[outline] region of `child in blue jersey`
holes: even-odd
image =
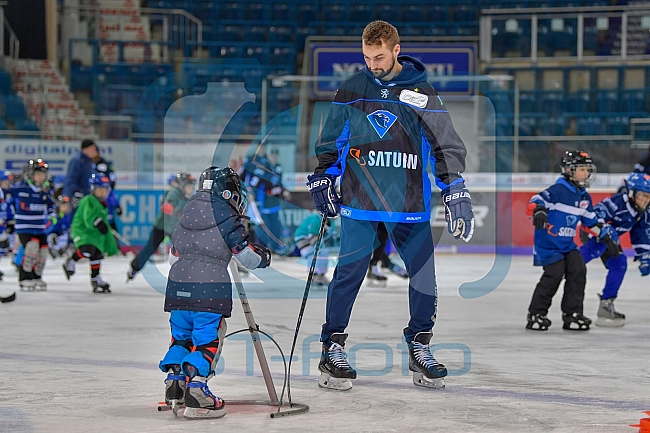
[[[69,197],[61,195],[55,199],[56,207],[56,215],[50,217],[46,226],[46,232],[50,254],[53,258],[65,256],[69,241],[69,232],[72,222],[73,215],[71,201]]]
[[[22,181],[11,186],[11,190],[15,220],[15,232],[18,236],[24,251],[19,272],[19,284],[22,290],[46,290],[46,284],[41,278],[48,254],[48,245],[45,229],[49,216],[54,213],[54,203],[46,189],[46,184],[48,168],[48,164],[41,159],[29,161],[25,171],[26,176]]]
[[[623,192],[615,194],[606,198],[594,207],[595,212],[609,224],[613,227],[618,236],[629,231],[632,244],[636,252],[635,260],[640,262],[639,268],[642,276],[650,275],[650,213],[648,209],[650,202],[650,175],[636,172],[632,172],[628,178]],[[602,244],[593,235],[584,233],[583,244],[580,251],[585,263],[599,257],[608,270],[598,310],[597,315],[596,326],[619,327],[625,325],[625,315],[616,311],[613,305],[627,269],[627,259],[622,253],[616,257],[610,254]]]
[[[561,306],[563,313],[563,329],[583,331],[590,329],[591,320],[583,315],[583,304],[586,281],[586,270],[584,261],[574,240],[578,223],[590,229],[599,243],[605,246],[612,256],[618,256],[619,248],[612,237],[614,231],[600,219],[594,211],[590,195],[586,191],[595,178],[596,168],[591,158],[586,152],[576,151],[567,151],[562,160],[562,176],[551,187],[532,197],[528,209],[535,225],[534,244],[534,266],[543,266],[544,272],[534,291],[530,305],[527,320],[527,329],[542,331],[546,331],[552,322],[546,317],[552,300],[563,278],[565,279],[564,293]]]
[[[10,204],[5,199],[4,191],[0,189],[0,256],[6,256],[10,250],[10,236],[13,232],[13,215]],[[0,281],[3,279],[4,273],[0,270]]]

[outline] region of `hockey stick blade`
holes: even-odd
[[[0,297],[0,303],[6,303],[14,301],[16,298],[16,292],[14,292],[10,295],[5,297]]]

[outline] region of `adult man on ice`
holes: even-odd
[[[437,306],[437,289],[434,264],[434,247],[429,220],[431,189],[427,168],[430,163],[446,209],[449,229],[456,239],[470,240],[475,227],[470,195],[460,174],[465,168],[465,146],[454,129],[449,115],[438,94],[428,83],[425,66],[414,58],[400,55],[399,35],[395,27],[384,21],[374,21],[364,28],[362,46],[366,67],[343,82],[337,92],[316,149],[319,165],[309,178],[308,187],[317,209],[329,218],[342,215],[340,259],[329,287],[326,308],[326,321],[322,328],[323,351],[319,367],[322,373],[318,386],[346,391],[357,374],[347,361],[344,349],[347,327],[353,305],[367,270],[374,247],[378,222],[385,222],[391,239],[408,268],[410,320],[403,332],[409,349],[409,364],[416,385],[443,388],[447,369],[433,358],[430,347]],[[337,194],[334,184],[339,175],[341,196]]]

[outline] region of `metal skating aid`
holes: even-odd
[[[347,391],[352,389],[352,382],[350,379],[342,378],[332,378],[328,373],[321,372],[318,382],[319,388],[331,389],[341,391]]]
[[[428,379],[430,378],[425,377],[423,373],[419,372],[413,372],[413,382],[416,386],[420,386],[434,389],[441,390],[445,388],[445,383],[444,378]]]

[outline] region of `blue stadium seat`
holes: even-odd
[[[404,23],[421,21],[424,17],[424,5],[421,3],[404,3],[400,5],[400,20]]]
[[[219,10],[218,15],[220,20],[239,20],[243,18],[243,9],[242,5],[238,2],[227,1],[225,2],[209,2],[212,3],[219,3]]]
[[[18,95],[11,94],[9,95],[2,95],[2,102],[5,106],[5,114],[4,118],[8,121],[13,122],[24,119],[26,117],[25,106],[22,100]]]
[[[40,130],[36,124],[32,119],[23,118],[23,119],[16,120],[14,125],[14,129],[20,131],[27,131],[40,132]],[[21,135],[21,137],[25,137],[25,135]],[[38,135],[33,136],[38,138]]]
[[[630,135],[630,122],[628,116],[620,113],[615,113],[615,115],[609,116],[607,117],[605,122],[607,135]]]
[[[519,109],[521,113],[530,113],[538,111],[537,108],[537,100],[535,92],[521,92],[519,99]]]
[[[374,20],[394,21],[399,15],[399,5],[396,3],[378,3],[374,5]]]
[[[520,117],[519,124],[519,136],[533,136],[537,135],[537,116],[533,115],[526,115]]]
[[[266,42],[268,38],[268,32],[269,26],[261,25],[252,25],[248,26],[243,26],[243,33],[242,40],[246,42]]]
[[[298,6],[298,27],[306,27],[310,23],[315,21],[319,21],[319,12],[318,5],[310,3],[300,3]]]
[[[323,6],[322,11],[322,21],[326,23],[331,24],[339,23],[347,21],[347,5],[344,3],[328,3]]]
[[[445,23],[450,21],[450,16],[449,12],[450,8],[449,5],[442,3],[434,3],[427,6],[424,11],[424,21],[427,21],[435,23]]]
[[[243,26],[234,24],[226,25],[221,28],[219,32],[220,36],[218,40],[224,42],[237,42],[242,41],[242,36]]]
[[[566,122],[563,116],[555,117],[549,117],[545,116],[539,120],[540,133],[541,135],[550,136],[561,136],[565,135],[566,127]]]
[[[0,130],[8,130],[8,126],[5,120],[4,119],[0,119]]]
[[[248,45],[245,49],[244,53],[244,57],[257,59],[261,65],[267,65],[270,61],[270,48],[268,45],[260,44],[258,45]]]
[[[271,48],[270,52],[269,63],[272,65],[291,64],[292,66],[295,62],[296,57],[296,53],[295,48],[291,45],[286,45],[284,46],[276,46]]]
[[[371,20],[369,18],[373,16],[373,8],[366,2],[361,3],[355,3],[349,5],[349,18],[351,22],[363,22],[367,23]]]
[[[267,20],[271,19],[271,6],[270,2],[265,2],[258,1],[254,2],[245,3],[244,8],[244,18],[247,20],[259,21],[260,20]]]
[[[0,69],[0,94],[5,95],[7,95],[13,93],[12,88],[10,75],[8,73],[5,69]]]
[[[469,4],[457,4],[452,7],[452,19],[455,21],[477,21],[477,13],[476,8],[473,4]]]
[[[592,111],[591,106],[591,93],[588,91],[580,91],[573,94],[569,94],[567,98],[567,111],[575,113],[576,112],[587,112]]]
[[[544,92],[540,97],[540,106],[541,110],[551,116],[557,116],[561,115],[564,111],[564,92],[549,91],[551,92]]]
[[[647,112],[646,107],[646,90],[638,89],[633,90],[625,90],[621,91],[621,94],[624,106],[623,109],[628,112]]]
[[[288,21],[293,22],[297,21],[298,13],[298,6],[292,2],[283,1],[281,2],[273,2],[271,10],[271,21]]]
[[[578,135],[599,135],[603,133],[602,121],[602,117],[592,116],[581,116],[577,118],[577,125]]]
[[[614,90],[607,90],[605,91],[596,91],[595,94],[596,111],[603,113],[614,112],[619,112],[619,99],[618,92]]]
[[[268,38],[269,42],[290,43],[294,42],[294,35],[297,30],[295,25],[283,25],[273,24],[269,29]]]

